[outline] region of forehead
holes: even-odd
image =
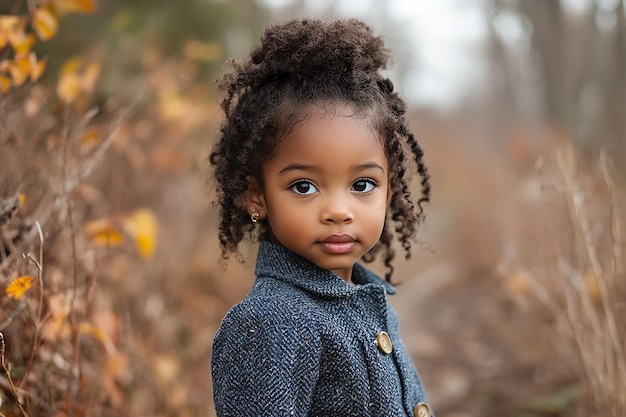
[[[303,139],[323,135],[342,136],[347,135],[351,132],[355,135],[377,138],[382,146],[383,143],[372,116],[369,111],[358,110],[352,105],[343,103],[327,102],[308,104],[304,108],[297,110],[293,108],[288,110],[282,119],[283,128],[278,141],[278,145],[287,145],[295,138]]]
[[[316,106],[301,120],[292,127],[280,140],[271,160],[297,159],[299,163],[313,160],[324,161],[331,160],[335,163],[356,163],[361,160],[372,159],[385,159],[383,144],[379,134],[373,127],[368,117],[362,114],[358,114],[348,106],[333,106],[329,108]]]

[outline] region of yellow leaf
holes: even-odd
[[[16,55],[14,58],[14,63],[13,65],[18,67],[20,71],[21,71],[28,74],[30,73],[31,63],[31,55],[35,56],[32,53],[30,54],[24,54]]]
[[[87,223],[83,228],[86,235],[89,236],[96,234],[104,230],[110,229],[114,227],[111,217],[104,217]]]
[[[85,69],[83,73],[82,80],[82,87],[83,91],[87,92],[91,92],[95,89],[96,83],[99,77],[101,69],[99,62],[90,62]]]
[[[122,234],[118,230],[110,229],[112,230],[107,230],[97,233],[91,237],[91,241],[94,245],[99,246],[119,246],[123,243],[124,239]]]
[[[99,246],[120,246],[124,240],[123,236],[113,223],[113,222],[110,216],[87,223],[84,228],[84,232],[90,239],[93,244]]]
[[[156,217],[150,210],[144,209],[140,209],[125,218],[122,224],[124,229],[133,239],[138,250],[143,258],[150,258],[154,253],[156,246],[157,233],[158,225]]]
[[[21,276],[21,277],[13,279],[9,285],[7,286],[5,291],[8,296],[15,299],[19,299],[30,289],[34,282],[34,278],[30,276]]]
[[[28,79],[30,71],[30,64],[28,60],[17,59],[9,66],[9,71],[11,75],[13,86],[20,86]]]
[[[9,30],[19,23],[20,19],[18,16],[12,15],[0,15],[0,33],[4,32],[5,30]]]
[[[36,41],[36,37],[31,33],[30,34],[26,34],[20,37],[15,38],[12,44],[14,50],[16,54],[24,54],[29,52],[32,48]]]
[[[61,77],[64,75],[72,73],[76,73],[80,70],[83,65],[83,58],[80,56],[75,56],[65,61],[62,65],[59,72]]]
[[[164,120],[169,121],[177,121],[181,119],[190,112],[190,106],[188,99],[174,90],[166,89],[164,88],[159,94],[160,113]]]
[[[96,3],[92,0],[52,0],[52,4],[58,12],[62,14],[71,13],[80,13],[91,14],[96,11]]]
[[[5,48],[9,44],[13,44],[14,39],[19,39],[24,36],[23,33],[23,24],[20,23],[24,22],[18,16],[8,15],[0,15],[0,50]]]
[[[93,336],[95,338],[100,341],[105,349],[110,356],[115,353],[116,349],[112,341],[108,335],[104,330],[99,327],[86,322],[82,322],[79,326],[79,333]]]
[[[31,81],[37,81],[41,76],[45,69],[47,65],[46,61],[42,60],[36,60],[36,58],[35,57],[34,62],[31,62],[31,66],[30,75]]]
[[[174,382],[179,376],[181,369],[180,359],[175,355],[168,355],[165,354],[154,357],[151,361],[157,381],[164,385]]]
[[[80,93],[82,85],[82,81],[79,75],[75,73],[68,73],[62,75],[57,84],[56,91],[58,96],[66,103],[70,103],[76,99]]]
[[[50,39],[54,37],[58,30],[58,19],[52,11],[49,8],[43,7],[37,9],[33,15],[33,19],[31,24],[34,30],[40,39],[45,41]]]
[[[215,42],[203,42],[196,40],[189,40],[184,44],[183,51],[184,55],[190,59],[200,61],[209,62],[217,60],[222,54],[222,49],[219,43]]]
[[[20,19],[16,16],[6,15],[0,15],[0,50],[4,49],[11,41],[11,34],[19,24]]]
[[[3,93],[7,93],[10,89],[12,84],[11,81],[8,77],[0,75],[0,92]]]

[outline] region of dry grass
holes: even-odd
[[[536,328],[547,328],[552,331],[551,345],[566,359],[582,383],[588,400],[581,402],[581,406],[598,415],[616,417],[626,415],[626,323],[620,319],[626,312],[626,285],[624,265],[626,247],[624,239],[625,188],[616,186],[615,179],[618,173],[611,165],[609,157],[602,152],[596,159],[583,155],[568,142],[558,142],[557,146],[537,159],[534,173],[527,174],[527,180],[536,186],[516,199],[517,215],[526,220],[510,218],[510,223],[518,223],[520,227],[504,238],[515,248],[513,257],[503,251],[499,271],[505,282],[506,290],[516,303],[519,311]],[[517,216],[513,210],[510,215]]]
[[[3,386],[4,400],[3,415],[58,415],[61,409],[68,414],[81,415],[85,403],[100,403],[107,379],[98,378],[107,359],[96,343],[89,340],[91,306],[97,281],[99,257],[85,250],[81,230],[86,207],[79,197],[87,179],[102,160],[127,117],[127,111],[109,121],[106,116],[95,122],[96,111],[67,106],[55,117],[55,108],[45,102],[55,98],[39,86],[29,91],[1,96],[0,124],[4,127],[0,140],[0,164],[3,168],[0,195],[23,193],[25,200],[14,217],[0,224],[0,279],[4,287],[20,276],[34,276],[34,286],[23,295],[2,298],[0,304],[4,317],[0,327],[7,350],[2,359],[7,366]],[[98,143],[87,148],[83,139],[96,125],[100,132]]]
[[[207,153],[218,113],[208,86],[195,83],[185,72],[191,64],[159,61],[159,66],[143,68],[146,94],[130,115],[112,100],[93,113],[90,99],[70,110],[57,104],[51,91],[40,85],[0,99],[0,184],[0,198],[24,193],[27,199],[14,216],[0,227],[0,284],[3,289],[18,276],[32,276],[36,284],[21,298],[0,297],[4,374],[0,370],[1,413],[7,416],[172,416],[214,415],[210,394],[210,344],[223,313],[246,293],[252,281],[252,267],[231,262],[226,272],[219,263],[214,212],[203,184]],[[450,268],[433,268],[432,280],[402,284],[406,315],[418,310],[423,320],[406,341],[410,348],[429,355],[420,370],[424,379],[454,386],[453,400],[436,408],[461,416],[504,415],[562,416],[592,413],[614,417],[626,415],[624,361],[626,292],[624,276],[624,188],[614,182],[620,175],[606,157],[591,162],[563,140],[523,138],[494,152],[459,145],[461,134],[445,133],[440,125],[430,130],[419,128],[433,173],[435,195],[421,236],[429,248],[399,269],[408,275],[427,268],[432,248],[457,275],[440,281]],[[94,220],[109,218],[115,224],[138,208],[149,208],[159,220],[158,246],[153,259],[143,259],[128,238],[119,246],[97,244],[84,230]],[[594,410],[574,392],[565,406],[556,409],[515,398],[570,390],[573,381],[562,377],[561,358],[566,358],[585,388]],[[461,341],[454,345],[437,332],[423,337],[428,320],[439,322]],[[453,292],[462,280],[474,292]],[[403,316],[404,329],[411,329],[412,316]],[[519,329],[542,329],[531,337]],[[416,303],[411,291],[424,297]],[[539,378],[549,382],[535,389]]]
[[[626,286],[624,264],[626,253],[623,237],[623,198],[613,181],[614,174],[607,155],[602,153],[598,161],[585,169],[569,146],[558,151],[556,159],[574,233],[572,245],[576,250],[576,257],[562,256],[555,260],[556,268],[554,274],[560,285],[556,293],[540,292],[549,295],[541,300],[551,309],[559,336],[559,348],[568,355],[585,385],[596,412],[606,416],[616,417],[626,415],[626,326],[621,318],[626,312]],[[586,184],[581,177],[590,179]]]
[[[228,306],[218,297],[211,278],[221,271],[214,263],[217,253],[199,256],[211,248],[213,235],[196,233],[199,224],[208,229],[211,221],[208,199],[203,189],[203,172],[198,167],[204,162],[214,109],[205,95],[207,87],[191,83],[183,69],[191,63],[161,62],[159,66],[147,68],[142,75],[150,91],[139,98],[130,114],[115,96],[106,103],[97,103],[94,97],[82,97],[70,106],[61,105],[50,87],[38,86],[21,89],[0,97],[0,200],[7,196],[17,207],[0,224],[0,330],[6,350],[1,353],[6,372],[0,371],[0,416],[23,416],[212,415],[208,369],[210,345],[216,324]],[[137,212],[151,214],[158,222],[157,251],[152,255],[126,225]],[[32,286],[22,296],[10,297],[3,291],[19,277],[33,277]],[[184,98],[172,92],[181,89],[193,90]]]

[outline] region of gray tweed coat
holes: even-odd
[[[215,408],[219,417],[296,416],[423,416],[429,414],[424,389],[399,334],[397,317],[386,299],[386,294],[395,294],[395,288],[361,265],[355,265],[352,276],[354,285],[300,257],[282,246],[263,241],[260,245],[256,269],[257,278],[249,295],[227,313],[214,340],[212,356],[212,371]],[[384,341],[376,340],[383,331],[388,334],[394,350],[385,354]]]

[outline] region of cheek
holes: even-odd
[[[388,204],[386,195],[385,197],[376,202],[376,204],[363,211],[363,217],[366,222],[373,228],[378,228],[382,229],[386,218],[386,212]]]
[[[300,232],[305,226],[311,214],[305,207],[289,204],[281,204],[281,200],[273,199],[267,204],[268,215],[270,226],[275,234],[280,233],[296,234]]]

